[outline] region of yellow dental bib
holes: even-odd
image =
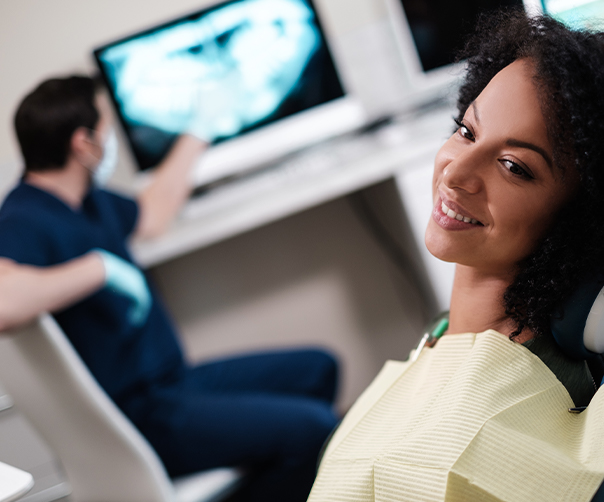
[[[531,502],[542,501],[589,501],[604,479],[604,392],[597,392],[587,410],[578,415],[567,412],[574,404],[565,388],[541,360],[526,348],[494,330],[477,334],[444,335],[432,349],[424,349],[415,363],[389,361],[347,414],[327,448],[308,502],[489,501]]]

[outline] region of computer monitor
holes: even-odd
[[[600,30],[604,29],[604,0],[524,0],[525,7],[527,12],[535,14],[546,13],[573,28],[592,28]]]
[[[159,164],[180,133],[191,132],[214,139],[214,144],[200,160],[194,174],[196,184],[201,185],[240,173],[307,145],[364,125],[365,115],[359,101],[347,94],[337,72],[316,10],[311,0],[227,0],[193,13],[104,45],[94,50],[94,56],[106,83],[139,168],[144,170]]]
[[[464,42],[474,30],[477,19],[481,13],[507,7],[522,7],[523,0],[385,0],[389,17],[409,82],[411,98],[420,100],[433,99],[441,96],[458,83],[462,68],[454,63],[457,54],[463,47]]]

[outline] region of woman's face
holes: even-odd
[[[562,173],[553,163],[552,147],[548,137],[536,87],[532,81],[533,69],[530,60],[517,60],[496,75],[468,109],[458,129],[437,153],[433,181],[433,213],[426,232],[426,245],[431,253],[442,260],[475,267],[489,273],[512,273],[518,262],[529,255],[554,221],[558,212],[572,193],[574,184],[562,179]]]

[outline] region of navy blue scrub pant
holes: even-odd
[[[339,420],[332,408],[337,382],[337,364],[329,354],[319,350],[293,350],[280,352],[264,353],[211,362],[184,370],[175,377],[160,383],[122,404],[123,409],[156,450],[171,476],[175,476],[219,466],[248,466],[252,474],[248,484],[237,497],[239,501],[305,501],[313,482],[318,454],[325,440]]]

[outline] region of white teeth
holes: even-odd
[[[441,207],[443,213],[449,217],[453,219],[467,223],[477,224],[478,222],[476,219],[470,218],[457,213],[446,206],[444,202],[442,202]]]

